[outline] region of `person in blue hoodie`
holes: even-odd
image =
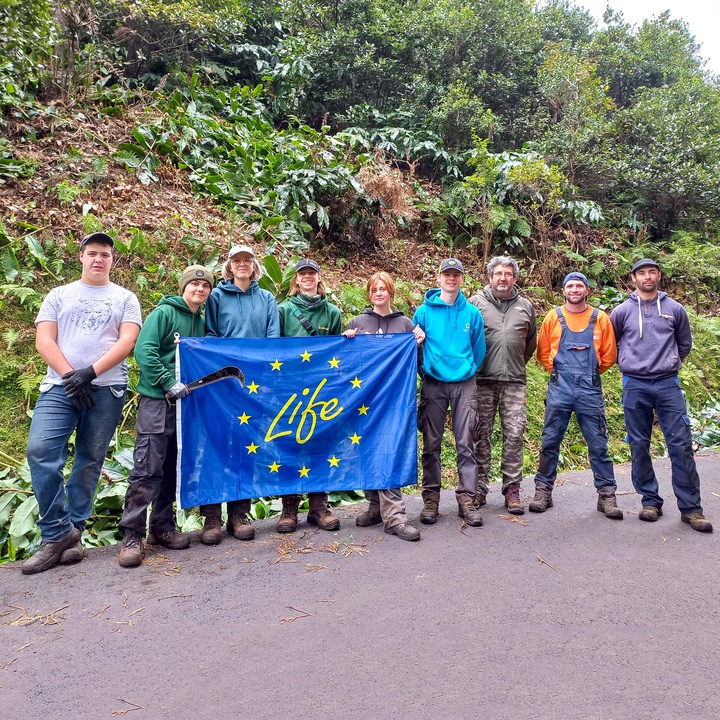
[[[260,288],[257,281],[262,275],[262,269],[251,247],[240,245],[232,247],[222,271],[223,280],[213,289],[206,303],[205,318],[207,336],[225,338],[280,337],[280,321],[276,300],[271,293]],[[227,502],[227,531],[240,540],[253,540],[255,531],[248,517],[251,504],[250,499]],[[221,503],[200,506],[200,512],[205,518],[200,542],[210,545],[217,545],[222,541]]]
[[[458,483],[456,494],[460,515],[469,526],[482,526],[482,517],[473,503],[477,487],[476,462],[474,452],[477,410],[474,375],[482,363],[486,352],[483,318],[480,311],[468,302],[460,290],[464,277],[464,271],[461,262],[453,257],[441,262],[438,278],[439,288],[430,289],[425,295],[424,303],[416,311],[412,322],[425,332],[419,416],[419,423],[423,438],[422,464],[423,468],[422,492],[424,504],[420,519],[423,524],[434,524],[438,518],[441,482],[441,446],[448,406],[453,419],[453,429],[457,450]]]
[[[645,258],[633,265],[631,276],[636,290],[610,314],[618,348],[618,366],[623,375],[623,409],[632,462],[631,478],[636,492],[643,498],[639,519],[649,522],[655,522],[662,513],[663,501],[652,464],[650,449],[654,410],[665,438],[672,469],[672,486],[683,521],[699,532],[713,532],[712,524],[704,517],[700,492],[700,482],[694,457],[690,421],[678,377],[679,369],[693,347],[689,319],[683,306],[658,290],[661,278],[660,266],[653,259]]]

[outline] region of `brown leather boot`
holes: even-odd
[[[617,505],[615,491],[614,489],[610,490],[603,490],[599,492],[597,504],[597,510],[605,514],[606,517],[613,519],[618,519],[622,520],[624,516],[623,512]]]
[[[282,512],[277,522],[276,531],[282,533],[289,533],[293,532],[297,529],[298,519],[298,509],[300,501],[300,496],[282,496]]]
[[[249,541],[254,539],[255,535],[255,530],[247,516],[244,513],[228,515],[227,526],[228,532],[234,536],[237,540]]]
[[[513,515],[520,515],[524,514],[524,506],[520,497],[520,486],[517,484],[513,484],[508,487],[505,496],[505,505],[509,513]]]
[[[201,543],[208,545],[218,545],[222,540],[222,522],[220,516],[207,516],[204,521],[204,526],[201,535]]]
[[[552,488],[544,483],[536,482],[536,489],[534,499],[529,504],[529,510],[533,512],[541,513],[553,506],[552,495]]]

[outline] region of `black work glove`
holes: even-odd
[[[165,397],[168,402],[174,402],[190,394],[187,385],[177,381],[174,385],[165,392]]]
[[[66,392],[69,397],[73,397],[80,389],[89,386],[92,380],[97,377],[92,365],[88,367],[70,371],[64,374],[62,377]]]
[[[80,410],[90,410],[96,403],[96,401],[94,393],[97,392],[97,387],[91,384],[83,387],[76,391],[73,395],[69,395],[76,407]]]

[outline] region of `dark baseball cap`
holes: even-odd
[[[87,244],[93,243],[109,245],[112,248],[114,248],[114,239],[104,232],[96,232],[85,236],[80,243],[80,247],[81,251]]]
[[[454,270],[464,274],[464,270],[461,262],[455,258],[448,258],[442,261],[439,272],[442,273],[447,271]]]
[[[311,259],[307,258],[302,258],[297,264],[295,270],[296,274],[305,269],[310,269],[317,273],[320,273],[320,269],[319,264],[315,261]]]
[[[631,270],[631,274],[635,274],[639,269],[646,267],[652,267],[660,270],[659,264],[655,261],[649,258],[643,258],[634,264]]]

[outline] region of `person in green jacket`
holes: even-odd
[[[176,337],[205,337],[205,324],[200,308],[210,294],[214,281],[212,273],[204,266],[192,265],[183,272],[180,282],[181,296],[173,295],[163,297],[146,319],[135,347],[135,357],[140,369],[138,388],[140,396],[136,426],[137,434],[134,452],[134,467],[130,473],[124,511],[118,527],[124,538],[118,560],[121,567],[135,567],[141,564],[145,554],[144,547],[148,507],[152,504],[149,544],[158,544],[170,549],[184,549],[190,545],[190,537],[177,531],[172,507],[176,492],[177,435],[176,430],[176,402],[190,393],[186,386],[176,380],[175,369]]]
[[[281,336],[286,337],[324,335],[340,335],[342,331],[340,310],[327,300],[327,292],[320,275],[320,268],[317,262],[311,259],[304,258],[297,263],[296,270],[288,300],[279,306]],[[328,508],[328,492],[313,492],[308,494],[309,504],[308,522],[324,530],[333,531],[339,529],[340,521]],[[294,532],[297,527],[300,495],[287,495],[282,497],[283,510],[277,524],[277,531],[285,533]]]

